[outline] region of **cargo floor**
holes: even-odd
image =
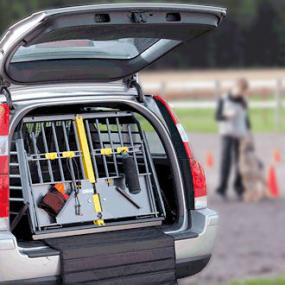
[[[158,228],[145,228],[123,231],[111,232],[80,236],[44,240],[48,245],[61,253],[61,280],[62,284],[79,284],[120,285],[160,285],[164,284],[171,285],[176,284],[175,271],[175,256],[174,241],[172,237],[165,234]]]

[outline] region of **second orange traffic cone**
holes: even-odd
[[[210,152],[209,151],[206,155],[206,165],[208,168],[212,168],[214,165],[214,158],[212,153]]]
[[[276,198],[280,197],[280,193],[278,184],[277,179],[276,172],[274,166],[271,165],[269,169],[268,174],[267,180],[268,188],[272,197],[275,198]]]
[[[278,163],[281,162],[281,154],[280,149],[275,149],[273,152],[273,157],[274,161]]]

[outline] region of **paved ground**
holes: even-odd
[[[226,284],[232,280],[240,280],[261,277],[285,275],[285,248],[284,244],[285,240],[285,202],[284,198],[273,201],[264,201],[254,204],[247,204],[236,201],[234,195],[231,195],[231,201],[227,203],[223,203],[216,198],[214,194],[214,190],[217,180],[217,158],[215,158],[215,168],[206,170],[207,174],[210,195],[209,200],[210,207],[217,210],[221,216],[219,234],[211,263],[203,272],[195,277],[182,281],[181,284],[186,285],[217,285]],[[270,162],[274,148],[280,148],[283,155],[285,155],[285,137],[274,135],[260,135],[256,136],[257,151],[267,165]],[[219,147],[219,141],[216,135],[191,135],[190,138],[195,153],[202,162],[207,151],[216,151]],[[285,190],[284,184],[282,184],[282,174],[285,175],[285,156],[283,162],[277,166],[278,178],[283,197]]]
[[[184,285],[217,285],[226,284],[232,280],[240,280],[261,277],[285,275],[284,261],[285,263],[285,248],[284,244],[285,228],[285,219],[284,200],[278,201],[264,201],[257,204],[243,204],[236,202],[231,202],[227,204],[212,202],[211,207],[217,209],[221,217],[219,235],[213,257],[205,271],[195,277],[181,282]]]

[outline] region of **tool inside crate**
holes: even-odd
[[[119,223],[133,222],[147,220],[163,220],[165,212],[158,181],[146,137],[133,112],[116,111],[110,112],[100,111],[98,112],[75,115],[40,116],[24,118],[16,143],[23,187],[23,194],[25,202],[29,205],[29,214],[33,232],[38,233],[69,227],[87,226],[98,227]]]

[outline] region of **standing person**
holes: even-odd
[[[241,199],[244,191],[241,175],[239,169],[239,148],[241,139],[247,135],[250,125],[248,115],[247,100],[246,102],[245,96],[249,88],[248,80],[241,78],[236,81],[229,93],[219,99],[216,114],[216,119],[219,125],[219,134],[221,135],[222,145],[222,153],[220,165],[220,179],[217,192],[222,198],[227,199],[227,190],[231,167],[235,165],[235,170],[234,189],[239,199]]]

